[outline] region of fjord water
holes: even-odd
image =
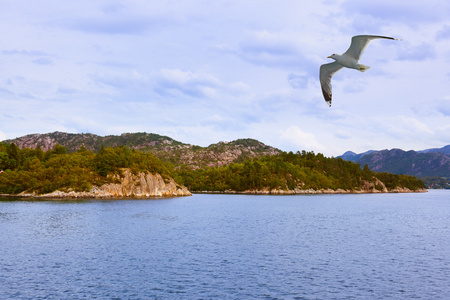
[[[195,195],[191,197],[138,200],[28,201],[1,199],[0,204],[0,299],[279,299],[446,299],[450,294],[450,191],[432,191],[427,193],[289,196],[213,195]]]

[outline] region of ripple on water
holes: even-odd
[[[0,244],[0,298],[27,299],[71,298],[148,299],[241,299],[246,298],[277,299],[356,299],[364,298],[443,299],[450,293],[448,282],[450,271],[450,246],[448,233],[450,212],[449,193],[431,192],[427,194],[279,196],[204,195],[169,200],[133,201],[38,202],[0,202],[0,240],[9,242]]]

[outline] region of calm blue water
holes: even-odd
[[[283,196],[205,195],[157,200],[88,200],[72,202],[0,200],[0,299],[280,299],[448,299],[450,292],[450,191],[431,191],[416,194]]]

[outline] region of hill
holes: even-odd
[[[358,154],[351,151],[345,152],[340,158],[357,163],[363,166],[367,164],[371,170],[379,172],[387,172],[397,174],[405,174],[420,177],[425,183],[428,188],[450,188],[450,144],[441,148],[426,149],[419,151],[405,151],[400,149],[396,149],[376,151],[373,150]]]
[[[346,152],[342,155],[338,157],[341,158],[345,160],[350,161],[356,162],[359,159],[365,155],[369,154],[375,151],[371,150],[370,150],[368,151],[363,153],[357,154],[355,152],[349,151]]]
[[[266,145],[254,139],[241,139],[230,142],[221,142],[204,147],[181,143],[165,136],[145,133],[128,133],[117,136],[102,137],[94,134],[74,134],[55,132],[54,133],[29,135],[0,143],[0,168],[6,171],[0,175],[0,193],[51,193],[56,190],[84,192],[102,184],[111,184],[114,176],[122,174],[124,168],[130,169],[133,174],[149,172],[153,174],[161,174],[166,181],[173,177],[177,185],[189,187],[191,191],[288,194],[315,193],[390,192],[423,191],[424,183],[412,176],[383,173],[376,173],[366,168],[361,169],[359,165],[342,159],[327,158],[322,155],[304,151],[295,153],[287,153]]]
[[[77,134],[61,132],[51,132],[53,133],[39,134],[32,134],[13,139],[2,141],[9,144],[14,143],[20,148],[36,148],[38,145],[44,152],[53,149],[58,144],[64,146],[69,153],[78,151],[82,145],[87,149],[97,153],[102,147],[106,147],[125,146],[131,149],[156,148],[168,145],[176,146],[185,144],[175,141],[169,137],[156,134],[142,132],[140,133],[125,133],[118,136],[114,135],[105,136],[101,136],[89,133],[85,133]]]
[[[102,148],[96,153],[82,147],[76,152],[67,153],[66,148],[58,144],[51,150],[44,151],[38,146],[34,148],[20,148],[14,143],[0,143],[0,169],[5,171],[0,172],[0,194],[60,197],[64,195],[71,197],[116,196],[186,195],[190,193],[184,186],[195,192],[215,192],[273,194],[400,192],[423,191],[424,183],[412,176],[376,173],[366,168],[361,169],[358,164],[340,159],[327,158],[322,155],[304,151],[295,153],[282,152],[272,155],[267,155],[214,167],[201,167],[193,168],[186,164],[173,169],[173,164],[161,160],[152,154],[122,146]],[[261,148],[260,142],[252,140],[239,140],[234,142],[214,144],[209,151],[220,154],[224,150],[238,146],[244,149]]]
[[[242,162],[248,159],[268,155],[272,155],[280,153],[281,151],[273,147],[268,146],[254,139],[240,139],[230,142],[221,142],[204,147],[183,143],[166,136],[150,133],[125,133],[118,136],[114,135],[105,136],[101,136],[89,133],[75,134],[60,132],[55,132],[44,134],[32,134],[14,139],[3,141],[8,144],[14,143],[20,148],[35,148],[39,146],[44,152],[52,149],[58,144],[65,147],[69,153],[78,151],[82,145],[88,150],[98,152],[102,147],[110,147],[125,146],[128,148],[138,150],[145,152],[150,152],[162,160],[178,166],[184,165],[196,169],[206,167],[212,167],[225,165],[235,162]]]
[[[421,177],[439,177],[450,178],[450,153],[447,152],[450,150],[450,145],[437,149],[431,149],[419,151],[417,152],[412,150],[406,151],[400,149],[396,149],[376,151],[369,151],[364,153],[358,154],[349,151],[340,156],[343,159],[358,163],[363,167],[366,163],[370,169],[377,172],[387,172],[397,174],[406,174]]]
[[[390,150],[386,150],[373,152],[358,159],[357,162],[363,165],[367,164],[371,170],[379,172],[387,172],[397,174],[406,174],[421,177],[435,176],[442,177],[450,177],[450,155],[445,153],[436,152],[424,153],[420,153],[413,151],[405,151],[398,149],[394,149]]]
[[[443,153],[450,154],[450,145],[448,145],[441,148],[435,148],[429,149],[418,151],[420,153]]]

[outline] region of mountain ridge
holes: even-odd
[[[235,162],[243,162],[244,160],[261,156],[279,154],[281,150],[267,145],[254,139],[239,139],[229,142],[219,142],[205,147],[179,142],[169,137],[153,133],[140,132],[136,133],[124,133],[120,135],[113,135],[101,136],[90,133],[67,133],[58,131],[44,134],[31,134],[16,138],[2,141],[9,144],[12,143],[16,144],[19,148],[35,148],[39,147],[45,151],[52,149],[58,144],[65,147],[68,152],[77,152],[82,145],[86,150],[97,152],[103,147],[125,146],[129,148],[146,152],[150,152],[162,160],[170,162],[176,165],[183,165],[195,169],[206,167],[213,167],[225,165]]]
[[[206,167],[218,167],[235,162],[242,162],[249,159],[267,155],[280,154],[281,150],[267,145],[254,139],[239,139],[229,142],[219,142],[205,147],[184,143],[163,135],[143,132],[131,133],[123,133],[119,135],[110,135],[102,136],[90,133],[69,133],[56,131],[51,133],[39,134],[30,134],[14,139],[5,140],[4,143],[14,143],[20,148],[34,148],[39,147],[45,151],[51,149],[58,144],[64,146],[68,152],[74,152],[83,147],[96,153],[103,147],[125,146],[129,148],[152,153],[163,161],[170,162],[177,166],[183,166],[195,169]],[[435,176],[439,177],[450,178],[450,144],[441,148],[433,148],[417,151],[411,150],[407,151],[395,148],[390,150],[371,150],[358,154],[349,150],[338,158],[358,163],[362,166],[367,164],[370,169],[377,172],[387,172],[397,174],[404,174],[422,177]]]
[[[144,170],[161,174],[165,178],[173,177],[182,185],[193,191],[279,193],[288,191],[293,193],[330,192],[376,192],[423,191],[424,183],[412,176],[376,173],[359,165],[342,159],[328,158],[319,153],[303,151],[295,153],[282,151],[253,139],[240,139],[229,142],[220,142],[203,147],[182,143],[161,135],[145,133],[125,133],[118,136],[107,136],[103,137],[93,134],[73,134],[61,132],[55,132],[46,134],[33,134],[0,143],[3,168],[7,171],[0,178],[5,192],[9,193],[38,190],[44,192],[51,192],[56,188],[61,187],[67,191],[74,190],[86,191],[91,187],[106,180],[107,176],[119,172],[120,168],[132,168],[132,172]]]
[[[395,174],[405,174],[420,177],[437,177],[450,178],[450,144],[441,148],[434,148],[417,151],[411,150],[406,151],[401,149],[395,148],[388,150],[372,150],[358,154],[348,151],[339,157],[343,159],[358,163],[362,166],[367,164],[370,169],[377,172],[387,172]]]

